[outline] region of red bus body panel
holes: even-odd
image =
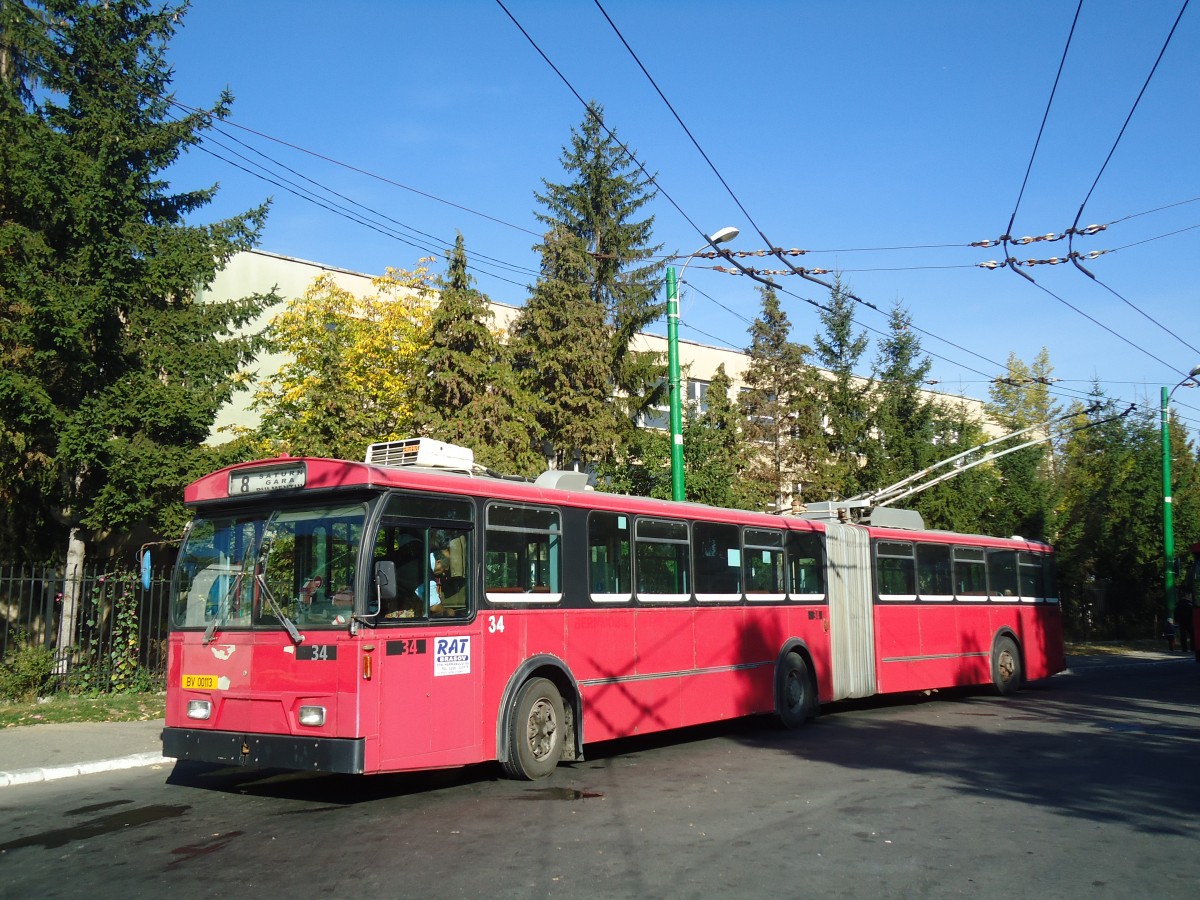
[[[474,618],[464,621],[362,625],[355,631],[309,629],[297,646],[284,631],[216,630],[208,644],[201,630],[172,631],[169,641],[167,728],[202,732],[334,739],[361,743],[362,771],[371,773],[457,766],[501,758],[506,701],[536,662],[554,667],[570,680],[582,718],[574,723],[584,742],[601,741],[776,710],[776,672],[784,649],[798,646],[809,658],[820,701],[833,700],[834,639],[830,606],[820,601],[660,602],[569,603],[569,607],[492,603],[477,595]],[[875,694],[991,683],[992,648],[998,636],[1010,632],[1019,646],[1026,679],[1040,679],[1064,669],[1061,611],[1056,601],[1005,598],[896,602],[870,598]],[[401,489],[669,518],[723,522],[777,531],[825,529],[813,521],[596,493],[551,490],[529,485],[328,460],[286,458],[252,465],[304,465],[303,493]],[[1049,553],[1044,544],[941,533],[867,527],[871,540],[945,543]],[[230,480],[245,464],[215,472],[186,488],[190,506],[229,501]],[[324,707],[327,716],[322,727],[300,724],[300,707]],[[188,718],[189,701],[211,702],[208,719]]]

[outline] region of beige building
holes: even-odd
[[[200,293],[199,299],[231,299],[274,290],[285,300],[302,296],[318,276],[326,274],[332,277],[338,286],[357,296],[375,294],[371,276],[319,263],[254,250],[235,255],[208,288]],[[735,391],[739,389],[750,358],[740,351],[713,347],[681,339],[678,343],[682,376],[687,380],[685,402],[703,403],[705,390],[722,363]],[[233,402],[221,410],[209,439],[213,444],[228,440],[230,426],[254,427],[258,415],[250,408],[253,389],[235,394]],[[281,355],[263,354],[248,371],[254,382],[277,371],[285,360]],[[945,405],[963,405],[982,422],[984,418],[981,401],[949,394],[929,393]],[[635,349],[657,351],[666,357],[667,341],[664,336],[642,333],[638,337]],[[520,307],[492,302],[497,327],[507,329],[518,313]],[[665,406],[658,416],[651,416],[645,423],[647,427],[668,428],[668,414]],[[250,330],[260,330],[281,307],[275,307],[250,326]]]

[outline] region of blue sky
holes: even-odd
[[[655,236],[667,253],[690,253],[704,242],[699,232],[737,226],[736,251],[773,245],[810,251],[795,264],[840,271],[849,289],[881,310],[860,307],[858,319],[876,338],[896,300],[909,309],[942,389],[983,398],[1011,352],[1027,362],[1047,347],[1061,401],[1082,395],[1096,378],[1111,397],[1158,406],[1160,385],[1175,385],[1200,359],[1200,311],[1194,266],[1200,235],[1200,7],[1186,10],[1125,131],[1121,132],[1184,2],[1085,0],[1036,154],[1033,150],[1076,11],[1076,0],[1015,0],[1004,5],[955,2],[745,2],[601,0],[606,10],[729,186],[722,186],[592,0],[504,0],[506,6],[581,96],[604,103],[607,122],[654,174],[664,194],[654,202]],[[197,0],[170,46],[178,101],[201,107],[227,85],[236,96],[231,122],[380,177],[374,178],[226,124],[205,152],[192,150],[169,175],[177,188],[220,182],[219,199],[201,213],[210,220],[274,198],[262,249],[368,273],[413,265],[463,232],[481,289],[499,302],[521,304],[537,274],[535,190],[563,177],[559,155],[583,113],[580,103],[494,0],[446,0],[424,3],[285,0]],[[686,269],[682,338],[742,349],[760,300],[752,281],[713,272],[699,259]],[[1069,265],[1021,267],[1038,285],[1007,269],[988,271],[977,264],[1003,258],[1003,247],[971,248],[968,243],[1002,236],[1015,210],[1012,236],[1062,233],[1087,199],[1079,225],[1114,223],[1099,235],[1075,238],[1076,251],[1112,251],[1084,263],[1096,281]],[[276,162],[386,217],[368,216],[403,240],[348,220],[234,167],[235,151],[274,168]],[[808,343],[821,328],[813,305],[829,297],[821,286],[790,277],[779,279],[794,341]],[[1179,388],[1173,405],[1190,427],[1200,426],[1200,389]],[[1063,241],[1012,248],[1019,259],[1065,256]],[[746,264],[780,270],[778,260],[751,258]]]

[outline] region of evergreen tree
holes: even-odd
[[[740,414],[728,395],[733,383],[721,364],[705,394],[705,408],[690,402],[684,412],[683,435],[686,501],[728,508],[762,509],[772,497],[757,481],[746,477],[754,448],[742,441],[739,428]],[[670,433],[656,429],[638,429],[625,457],[602,461],[597,468],[602,483],[608,491],[665,499],[672,499]]]
[[[1153,412],[1134,417],[1121,414],[1115,403],[1094,385],[1091,398],[1101,406],[1092,412],[1075,405],[1071,431],[1063,448],[1062,490],[1058,513],[1059,529],[1057,540],[1059,585],[1069,626],[1095,637],[1145,637],[1160,633],[1165,616],[1162,551],[1161,435]]]
[[[813,402],[819,379],[805,360],[809,349],[789,339],[791,325],[772,286],[760,288],[763,309],[750,328],[749,364],[743,377],[745,388],[739,400],[744,439],[753,445],[755,459],[749,476],[780,510],[787,504],[796,480],[808,481],[820,461],[816,451],[822,440],[819,414]]]
[[[591,263],[581,238],[559,227],[548,234],[543,242],[541,272],[533,293],[512,325],[511,345],[513,364],[520,386],[539,402],[536,414],[541,432],[545,435],[544,452],[548,468],[585,468],[590,461],[614,455],[620,428],[620,416],[611,400],[610,364],[611,331],[606,322],[604,308],[589,296],[587,273]]]
[[[29,97],[10,63],[0,91],[0,271],[0,476],[7,481],[19,473],[37,485],[39,509],[8,509],[6,533],[22,539],[25,522],[43,517],[60,524],[70,567],[81,566],[89,536],[144,520],[172,532],[182,523],[181,489],[207,458],[198,448],[235,387],[238,370],[256,353],[258,341],[234,334],[274,298],[258,297],[224,303],[196,303],[195,294],[234,253],[253,246],[265,216],[265,206],[209,226],[187,225],[184,218],[213,199],[215,188],[171,194],[162,174],[211,122],[226,115],[232,99],[226,94],[208,111],[175,117],[167,97],[171,74],[164,51],[184,8],[153,6],[144,0],[47,0],[22,4],[42,28],[37,46],[41,89]],[[69,592],[64,601],[60,646],[73,634],[76,600]]]
[[[751,467],[751,454],[755,449],[743,440],[740,424],[742,416],[730,396],[732,381],[721,363],[709,384],[705,396],[706,409],[700,410],[690,403],[683,435],[684,441],[685,488],[687,500],[726,508],[762,509],[772,498],[755,479],[746,476]]]
[[[508,349],[491,326],[493,317],[487,297],[472,286],[463,237],[458,233],[454,249],[447,252],[448,270],[439,281],[440,300],[431,318],[429,345],[425,355],[426,373],[417,379],[415,423],[421,434],[472,448],[477,462],[506,473],[536,475],[542,468],[540,432],[534,399],[518,385],[509,357]]]
[[[1188,430],[1178,421],[1172,409],[1169,418],[1170,437],[1173,522],[1176,541],[1177,564],[1182,576],[1191,557],[1188,547],[1200,541],[1200,460],[1195,443],[1190,440]]]
[[[29,105],[33,103],[33,90],[41,80],[41,73],[44,69],[43,52],[47,36],[47,32],[41,9],[23,0],[0,0],[0,81],[11,94],[11,99]]]
[[[874,434],[866,443],[866,458],[861,480],[868,490],[884,488],[927,467],[937,458],[934,442],[935,422],[939,412],[937,405],[924,390],[923,385],[932,364],[928,356],[922,356],[919,337],[911,330],[911,316],[898,301],[892,308],[889,319],[889,335],[880,344],[874,366],[876,385],[874,396]]]
[[[872,383],[855,377],[854,371],[867,347],[866,331],[854,334],[853,302],[838,277],[832,286],[829,306],[819,314],[825,331],[815,336],[813,345],[816,364],[832,376],[819,383],[819,401],[825,416],[824,440],[825,450],[824,464],[816,477],[818,488],[829,496],[848,497],[875,485],[864,485],[861,471],[867,456],[866,444],[871,424],[871,403]]]
[[[916,509],[922,516],[927,528],[979,534],[1005,534],[995,529],[993,515],[1001,475],[994,465],[984,464],[967,469],[896,505]],[[935,461],[949,459],[988,441],[981,424],[965,404],[938,405],[932,423],[932,443]]]
[[[996,525],[1004,534],[1016,534],[1035,539],[1049,540],[1053,530],[1052,516],[1055,503],[1056,450],[1054,441],[1049,439],[1044,443],[1007,454],[994,462],[1002,478],[996,505]],[[1013,354],[1009,356],[1006,376],[995,381],[988,390],[993,401],[985,405],[988,414],[1011,433],[1047,423],[1045,430],[1039,429],[1014,438],[1014,444],[1042,436],[1051,437],[1049,422],[1061,415],[1049,392],[1051,367],[1047,351],[1043,347],[1031,365],[1027,365]]]
[[[577,237],[586,253],[586,265],[578,274],[586,290],[585,295],[604,312],[608,342],[606,361],[613,390],[610,400],[625,412],[619,421],[623,439],[629,439],[637,415],[656,399],[655,392],[664,375],[660,355],[630,349],[635,336],[663,313],[663,301],[658,299],[664,264],[651,261],[662,245],[652,245],[653,216],[638,218],[656,194],[648,177],[644,175],[603,122],[603,107],[592,101],[578,129],[572,129],[570,145],[564,147],[561,162],[571,180],[561,184],[543,180],[545,193],[535,195],[546,211],[537,216],[554,233],[560,230]]]

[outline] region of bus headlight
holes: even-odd
[[[187,708],[187,717],[191,719],[206,720],[211,717],[212,705],[211,701],[207,700],[194,699],[188,701]]]
[[[299,710],[299,723],[306,726],[319,727],[324,725],[326,720],[326,709],[322,706],[301,706]]]

